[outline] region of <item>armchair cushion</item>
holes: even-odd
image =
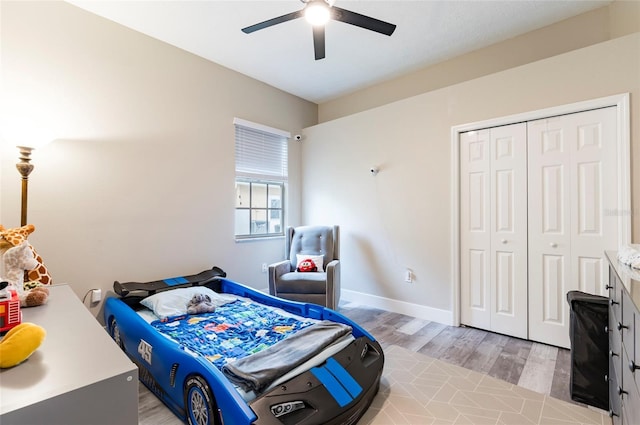
[[[327,291],[326,282],[327,277],[325,272],[312,273],[298,272],[290,272],[279,277],[277,284],[278,292],[285,293],[302,293],[323,294]]]

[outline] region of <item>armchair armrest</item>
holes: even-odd
[[[341,290],[340,285],[341,280],[340,277],[340,260],[336,259],[329,262],[326,267],[327,293],[326,292],[327,300],[327,306],[330,306],[330,308],[337,309],[339,302]]]
[[[291,264],[289,260],[284,260],[279,262],[268,265],[269,287],[269,293],[272,295],[277,295],[276,287],[275,283],[279,277],[286,273],[291,272]]]

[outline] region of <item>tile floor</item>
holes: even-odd
[[[365,425],[407,425],[447,424],[466,425],[472,424],[487,425],[576,425],[580,424],[599,425],[610,425],[611,421],[606,412],[569,403],[492,377],[485,374],[467,369],[414,352],[398,346],[392,346],[385,349],[386,363],[379,393],[368,411],[358,424]]]

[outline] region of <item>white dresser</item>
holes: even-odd
[[[14,425],[23,424],[98,425],[105,424],[138,425],[138,372],[136,367],[120,349],[82,303],[68,285],[51,286],[48,303],[42,306],[23,309],[23,322],[31,322],[42,326],[47,332],[44,342],[26,362],[9,369],[0,369],[0,423]]]

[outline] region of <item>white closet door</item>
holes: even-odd
[[[488,129],[460,134],[460,209],[461,213],[460,222],[460,230],[461,238],[460,242],[461,284],[461,320],[463,324],[485,329],[491,329],[490,259],[491,255],[490,216],[490,142]]]
[[[527,281],[526,154],[526,124],[516,124],[507,126],[460,134],[461,200],[461,319],[464,324],[523,338],[527,338]]]
[[[578,211],[572,215],[571,232],[571,249],[572,259],[571,270],[572,280],[580,291],[601,295],[609,295],[604,286],[608,283],[608,268],[604,250],[619,250],[618,235],[618,218],[616,209],[618,204],[617,163],[617,111],[615,107],[611,107],[567,116],[568,125],[577,128],[577,141],[572,159],[572,178],[573,184],[571,202],[572,211]]]
[[[527,275],[527,139],[526,124],[522,123],[492,128],[490,132],[491,150],[491,250],[491,331],[527,339]]]
[[[617,249],[616,217],[607,217],[606,211],[616,209],[616,111],[613,107],[528,122],[529,199],[529,339],[569,348],[569,307],[565,296],[569,290],[581,290],[593,293],[602,293],[606,279],[604,253],[605,249]]]

